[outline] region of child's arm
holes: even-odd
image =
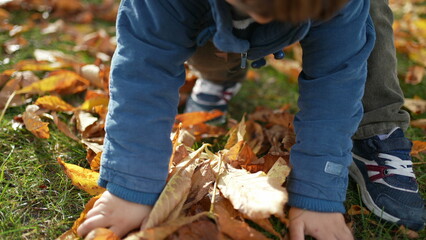
[[[111,65],[110,92],[110,99],[105,129],[106,133],[100,173],[99,185],[106,188],[108,192],[104,193],[99,204],[91,212],[86,224],[79,230],[82,236],[95,227],[112,227],[112,231],[117,228],[118,234],[123,234],[131,228],[140,225],[149,209],[146,205],[154,205],[164,187],[168,173],[168,164],[172,149],[170,137],[171,129],[176,115],[179,98],[178,89],[183,85],[185,78],[185,72],[184,63],[195,50],[194,33],[194,25],[198,23],[194,20],[198,13],[189,13],[181,1],[133,0],[122,0],[117,18],[117,47]],[[128,216],[134,216],[126,221],[119,222]]]
[[[292,171],[289,180],[288,189],[290,206],[317,212],[345,212],[344,202],[346,198],[346,194],[348,178],[348,167],[352,161],[351,149],[352,145],[351,137],[355,132],[362,116],[362,98],[367,71],[366,65],[368,57],[374,44],[374,29],[369,17],[369,0],[351,0],[333,19],[323,22],[313,22],[309,33],[301,42],[303,50],[303,70],[299,77],[299,106],[300,110],[295,118],[296,144],[292,147],[291,154]]]

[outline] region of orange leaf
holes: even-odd
[[[245,142],[244,141],[240,141],[232,147],[231,148],[224,156],[224,160],[229,163],[234,167],[236,168],[240,168],[242,164],[243,165],[246,165],[256,160],[256,156],[253,152],[249,145]]]
[[[75,108],[74,107],[64,101],[60,98],[56,96],[44,96],[39,98],[38,98],[35,103],[37,105],[43,108],[54,111],[58,111],[62,112],[65,111],[71,111]]]
[[[18,94],[27,93],[38,93],[49,92],[53,91],[62,94],[71,94],[83,91],[90,85],[89,81],[85,79],[76,73],[71,71],[65,70],[59,70],[61,71],[52,72],[49,77],[46,78],[34,83],[29,86],[24,88],[17,92]]]
[[[122,239],[115,234],[115,233],[108,229],[104,228],[97,228],[88,233],[90,234],[88,234],[85,239],[86,240],[119,240]]]
[[[192,125],[200,124],[218,117],[223,115],[224,113],[218,110],[212,110],[214,111],[206,112],[195,112],[180,114],[176,116],[176,120],[175,127],[177,127],[181,122],[182,124],[182,128],[185,128]]]
[[[352,205],[350,209],[348,210],[348,214],[352,216],[355,215],[366,215],[370,213],[367,209],[358,205]]]
[[[88,211],[92,209],[96,201],[100,198],[101,194],[100,194],[96,196],[91,198],[87,204],[86,204],[84,209],[81,213],[79,218],[75,221],[71,229],[71,231],[75,234],[77,234],[77,230],[80,225],[82,224],[85,219],[88,212]]]
[[[36,114],[37,109],[38,111],[38,106],[34,105],[31,105],[27,106],[26,111],[24,112],[22,117],[26,128],[37,137],[39,138],[46,139],[50,137],[49,129],[48,127],[48,123],[41,121],[40,117]]]
[[[106,190],[98,185],[97,181],[99,178],[99,173],[91,170],[90,169],[86,169],[76,165],[66,163],[59,158],[58,157],[58,162],[61,166],[66,174],[71,180],[74,185],[92,195],[102,194]]]
[[[420,141],[413,141],[413,146],[411,151],[411,155],[416,156],[418,156],[420,152],[421,153],[426,153],[426,142]]]

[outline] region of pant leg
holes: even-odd
[[[241,61],[241,55],[237,53],[228,53],[222,52],[217,49],[212,42],[209,41],[203,46],[198,47],[195,53],[188,61],[189,66],[198,74],[200,78],[210,81],[216,84],[227,85],[233,85],[237,82],[241,81],[245,78],[247,70],[240,67]]]
[[[393,14],[388,5],[388,0],[372,0],[370,13],[376,28],[376,43],[372,53],[368,60],[368,72],[364,96],[362,100],[364,108],[364,116],[356,133],[353,139],[361,139],[370,137],[379,134],[386,134],[395,127],[399,127],[406,131],[409,124],[410,118],[408,112],[401,110],[404,100],[404,96],[399,84],[396,69],[397,62],[392,28]]]

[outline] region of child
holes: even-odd
[[[351,137],[355,132],[362,116],[362,98],[367,70],[367,59],[373,47],[375,35],[369,13],[369,0],[305,0],[144,0],[122,0],[117,25],[118,46],[113,59],[110,88],[111,97],[106,127],[106,136],[99,184],[109,190],[103,194],[78,230],[79,235],[83,236],[96,227],[108,227],[120,236],[142,225],[163,188],[167,176],[168,160],[171,153],[170,132],[177,109],[179,87],[183,84],[185,75],[183,63],[203,47],[214,47],[221,51],[216,53],[217,58],[240,55],[236,64],[245,67],[247,59],[256,60],[280,50],[299,40],[303,48],[303,71],[299,77],[300,91],[299,106],[300,110],[295,119],[296,142],[291,151],[292,172],[289,179],[290,231],[293,238],[302,239],[305,234],[321,239],[352,239],[352,235],[344,223],[343,216],[348,176],[348,168],[352,161],[351,151],[352,145]],[[231,74],[236,68],[230,68]]]
[[[376,30],[376,43],[373,51],[368,60],[368,75],[363,99],[364,115],[360,125],[354,137],[354,162],[350,170],[351,175],[360,186],[362,198],[367,208],[381,218],[417,230],[424,228],[424,221],[422,217],[424,210],[424,205],[412,168],[412,164],[410,156],[411,144],[404,136],[402,130],[406,130],[409,124],[409,114],[401,108],[404,98],[396,73],[396,59],[392,27],[393,15],[386,0],[371,1],[370,11]],[[245,76],[245,70],[239,68],[239,54],[220,54],[221,58],[216,57],[217,50],[212,43],[198,49],[188,62],[199,72],[200,76],[186,105],[186,112],[203,111],[209,111],[215,109],[226,111],[228,101],[239,89],[239,83]],[[389,169],[391,174],[380,175],[380,170]],[[259,66],[267,62],[258,60],[251,65]],[[242,26],[245,20],[236,20],[238,26]],[[367,142],[374,142],[376,146],[369,146]],[[381,145],[381,149],[373,149]],[[222,58],[226,55],[227,61]],[[234,32],[242,30],[234,29]]]

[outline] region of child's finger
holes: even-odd
[[[134,229],[127,226],[118,225],[114,225],[109,228],[112,232],[113,232],[119,237],[121,238],[125,235],[132,230]]]
[[[305,239],[305,235],[304,230],[303,223],[294,224],[290,223],[290,228],[289,226],[290,234],[290,240],[303,240]]]
[[[79,226],[77,230],[77,234],[81,237],[83,237],[87,235],[90,231],[96,228],[104,227],[105,228],[109,227],[110,224],[107,218],[103,215],[97,215],[87,219]]]

